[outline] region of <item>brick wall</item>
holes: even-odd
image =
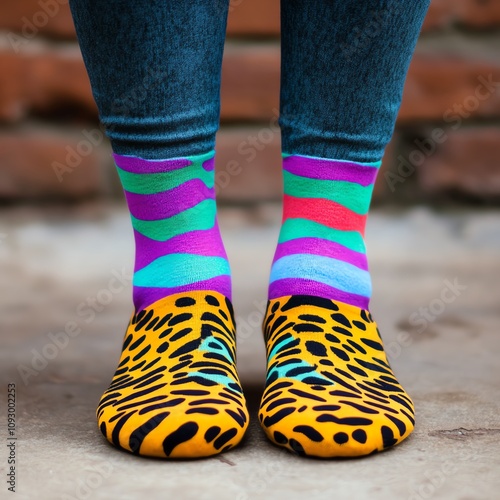
[[[410,68],[394,137],[385,154],[383,169],[376,187],[376,201],[447,199],[449,195],[487,202],[498,202],[500,198],[500,84],[500,42],[500,0],[433,0],[424,25],[415,56]],[[0,201],[59,199],[77,200],[95,196],[109,196],[120,192],[107,144],[98,125],[97,112],[77,45],[67,0],[19,0],[0,4]],[[217,140],[218,160],[217,184],[221,201],[234,202],[280,199],[280,144],[276,127],[279,81],[279,0],[232,0],[223,72],[221,127]]]

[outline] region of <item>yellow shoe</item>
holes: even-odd
[[[120,361],[110,386],[103,395],[96,411],[99,428],[108,441],[117,447],[142,456],[177,458],[193,458],[214,455],[236,446],[241,440],[248,426],[248,413],[236,369],[234,316],[230,301],[217,292],[196,291],[172,295],[158,301],[131,318],[124,340]]]

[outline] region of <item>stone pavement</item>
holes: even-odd
[[[234,451],[209,459],[193,461],[167,461],[139,458],[113,449],[101,436],[95,423],[95,406],[114,371],[125,327],[131,310],[130,284],[133,250],[128,216],[121,207],[90,205],[78,208],[3,208],[0,214],[0,439],[7,442],[7,384],[16,383],[16,496],[8,495],[8,446],[0,446],[0,498],[41,499],[122,499],[151,498],[243,500],[256,498],[279,499],[417,499],[500,500],[500,212],[492,211],[438,213],[422,208],[374,211],[369,218],[367,244],[375,291],[371,309],[380,326],[392,365],[401,381],[415,400],[419,422],[413,436],[395,449],[363,459],[326,461],[299,458],[268,443],[257,425],[256,411],[264,379],[264,347],[259,327],[265,302],[266,283],[280,216],[279,208],[272,205],[246,211],[224,208],[220,218],[234,274],[234,300],[239,327],[238,361],[252,416],[251,427],[243,444]]]

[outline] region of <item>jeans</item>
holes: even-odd
[[[219,127],[221,67],[229,0],[106,0],[69,0],[81,49],[100,117],[115,153],[151,159],[162,159],[200,154],[214,149],[216,133]],[[280,126],[284,153],[362,162],[379,161],[392,135],[408,67],[429,1],[377,0],[281,0],[281,53]]]

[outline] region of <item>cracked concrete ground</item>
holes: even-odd
[[[422,208],[394,211],[374,211],[369,218],[367,240],[374,287],[371,309],[379,324],[394,370],[415,400],[418,418],[415,434],[395,449],[363,459],[326,461],[298,458],[268,443],[257,425],[256,411],[264,379],[264,348],[259,326],[265,301],[266,283],[280,216],[278,207],[270,205],[249,211],[222,209],[221,220],[234,274],[234,300],[239,327],[239,367],[253,419],[244,443],[235,450],[217,457],[198,461],[165,461],[139,458],[114,450],[101,436],[95,423],[95,405],[112,376],[131,308],[129,275],[132,268],[133,246],[128,216],[122,207],[90,205],[76,209],[3,208],[0,217],[0,348],[1,440],[7,442],[7,384],[16,383],[16,498],[50,499],[159,498],[242,500],[265,497],[271,499],[430,499],[486,500],[500,498],[500,215],[498,211],[438,213]],[[0,452],[1,498],[10,498],[6,479],[9,448],[3,445]],[[55,335],[69,325],[82,331],[69,339],[66,346],[54,347]],[[113,275],[123,276],[123,289],[110,291],[109,282]],[[99,310],[92,313],[91,300]]]

